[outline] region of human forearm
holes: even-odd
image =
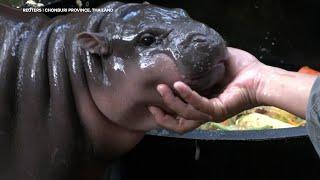
[[[305,119],[306,110],[310,92],[316,78],[316,76],[314,76],[288,71],[278,68],[267,66],[265,72],[261,73],[262,79],[259,86],[257,90],[257,99],[260,104],[267,105],[275,106],[281,108],[297,115]]]

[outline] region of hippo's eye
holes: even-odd
[[[139,43],[145,46],[149,46],[153,44],[156,40],[156,38],[154,37],[155,36],[149,33],[146,33],[142,35],[139,40]]]

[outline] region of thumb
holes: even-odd
[[[221,121],[233,116],[247,109],[251,108],[252,104],[251,106],[249,95],[247,90],[246,92],[246,89],[238,87],[231,87],[224,90],[225,91],[218,96],[218,97],[210,99],[211,104],[210,109],[210,113],[214,121]]]

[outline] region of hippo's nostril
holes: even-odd
[[[200,33],[192,33],[188,35],[187,40],[188,41],[192,43],[202,43],[207,42],[207,37],[204,35]]]
[[[201,35],[197,35],[193,37],[192,42],[199,43],[203,43],[207,42],[207,38],[205,36]]]
[[[196,44],[196,47],[203,47],[203,46],[205,47],[209,45],[209,41],[207,37],[205,35],[198,33],[192,33],[188,34],[185,40],[181,43],[181,47],[184,49],[186,49],[190,47],[195,47]]]

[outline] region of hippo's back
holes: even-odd
[[[20,46],[26,38],[30,37],[32,31],[35,33],[40,27],[48,18],[44,15],[36,13],[25,13],[18,9],[13,8],[0,4],[0,54],[1,52],[0,63],[4,58],[8,58],[7,55],[11,54],[15,55],[16,53],[13,51],[17,51],[17,46]],[[11,53],[7,52],[11,49]]]
[[[0,132],[8,132],[6,131],[12,127],[8,127],[8,119],[12,119],[13,106],[16,86],[18,73],[17,73],[23,51],[22,50],[26,45],[29,38],[29,40],[37,34],[40,28],[42,23],[46,20],[45,16],[39,14],[27,13],[23,13],[22,11],[0,4]]]
[[[19,10],[2,5],[0,5],[0,148],[0,155],[1,159],[0,166],[0,179],[3,179],[3,174],[7,172],[8,164],[12,158],[11,153],[13,152],[11,148],[13,144],[12,140],[14,136],[13,131],[16,127],[15,114],[17,107],[17,86],[18,72],[22,54],[22,50],[26,45],[27,41],[32,37],[36,36],[42,24],[47,20],[46,16],[32,13],[24,13]]]
[[[1,4],[0,5],[0,17],[5,17],[6,19],[10,19],[10,20],[18,22],[18,21],[23,22],[28,22],[30,19],[36,17],[34,16],[40,17],[44,19],[45,19],[49,18],[44,15],[39,13],[28,13],[22,12],[22,10],[21,9],[17,9]]]
[[[73,99],[66,58],[67,50],[77,32],[83,19],[76,15],[64,16],[50,19],[44,15],[36,13],[24,13],[20,10],[0,5],[0,148],[0,180],[7,180],[31,180],[38,179],[54,180],[70,179],[77,166],[79,157],[83,150],[82,146],[84,139],[81,135],[81,131]],[[78,151],[78,145],[81,146]]]

